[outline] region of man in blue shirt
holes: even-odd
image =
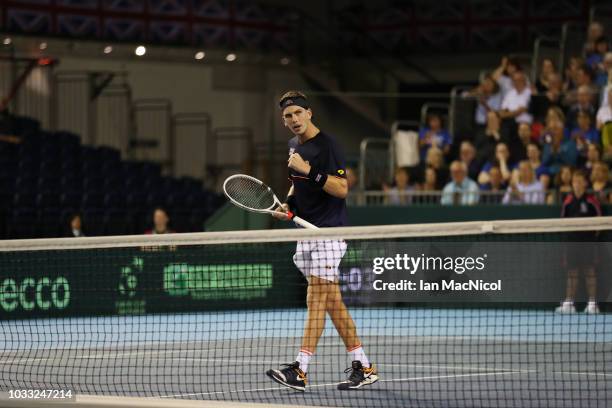
[[[305,391],[309,361],[314,353],[325,324],[326,314],[329,314],[351,357],[352,363],[348,379],[337,386],[341,390],[354,390],[378,381],[377,369],[369,362],[357,333],[355,324],[343,302],[339,286],[339,264],[346,250],[346,243],[342,240],[312,240],[298,242],[293,261],[308,281],[307,302],[308,313],[301,347],[294,363],[286,364],[285,368],[268,370],[266,374],[275,382],[296,390]],[[333,137],[319,130],[311,121],[312,112],[305,95],[296,91],[284,93],[279,102],[284,124],[295,135],[289,142],[289,158],[288,162],[289,176],[292,184],[288,194],[287,202],[277,209],[277,218],[287,219],[286,214],[289,210],[319,227],[331,227],[347,225],[345,198],[348,192],[344,155]]]

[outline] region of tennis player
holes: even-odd
[[[268,370],[266,374],[276,382],[296,390],[304,391],[307,383],[308,366],[324,328],[327,313],[342,338],[352,361],[349,377],[338,385],[339,390],[357,389],[378,381],[377,369],[369,361],[356,332],[356,326],[343,302],[339,286],[339,264],[346,250],[346,243],[342,240],[298,241],[293,261],[308,281],[307,298],[307,316],[302,343],[295,362],[284,365],[285,368]],[[348,192],[344,156],[334,138],[318,129],[311,120],[313,115],[305,95],[296,91],[289,91],[282,96],[279,102],[284,124],[295,136],[289,142],[289,153],[288,166],[291,183],[286,203],[277,209],[279,219],[287,219],[285,213],[290,210],[302,218],[319,227],[343,226],[347,224],[345,198]]]

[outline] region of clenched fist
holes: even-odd
[[[287,212],[289,212],[289,208],[288,204],[285,203],[280,206],[279,206],[275,209],[275,213],[272,214],[274,218],[281,220],[288,220]]]
[[[311,167],[298,153],[294,153],[289,156],[288,162],[288,168],[292,169],[301,174],[308,175],[310,171]]]

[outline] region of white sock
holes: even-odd
[[[299,362],[300,367],[299,367],[305,374],[307,371],[309,362],[312,357],[312,353],[306,350],[300,349],[300,350],[297,357],[296,356],[296,361]]]
[[[567,305],[570,306],[574,304],[574,301],[571,299],[566,299],[563,303],[563,305]]]
[[[363,347],[360,345],[356,347],[348,350],[349,353],[352,361],[360,361],[363,367],[368,368],[370,367],[370,363],[364,351]]]

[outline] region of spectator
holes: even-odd
[[[440,189],[437,172],[435,168],[429,166],[425,168],[424,175],[424,181],[419,190],[423,192],[413,197],[413,202],[416,202],[420,204],[434,204],[439,203],[440,199],[440,195],[433,193]]]
[[[346,173],[347,185],[349,190],[353,190],[358,189],[358,177],[356,171],[351,167],[347,167],[346,169]]]
[[[487,74],[482,81],[479,86],[467,93],[467,95],[475,97],[477,99],[478,103],[475,114],[475,123],[481,128],[485,126],[487,122],[487,114],[492,111],[497,111],[500,109],[502,100],[502,95],[500,91],[500,87],[491,74]]]
[[[508,148],[506,144],[501,142],[496,145],[495,150],[495,156],[494,160],[489,161],[484,164],[478,176],[478,183],[482,185],[489,182],[489,172],[492,167],[496,165],[500,168],[504,182],[510,181],[512,166],[510,163],[510,153]]]
[[[451,136],[446,129],[443,129],[441,116],[437,114],[429,114],[427,121],[427,126],[421,129],[419,133],[419,145],[421,149],[421,158],[426,157],[427,150],[431,147],[435,146],[442,150],[444,154],[448,153],[452,141]]]
[[[595,46],[597,39],[601,38],[604,34],[604,28],[602,24],[598,22],[590,22],[587,32],[587,39],[584,48],[585,55],[589,55],[597,50]]]
[[[578,154],[575,141],[571,139],[565,140],[563,122],[552,118],[547,125],[547,131],[544,136],[544,142],[542,152],[542,162],[549,170],[552,176],[556,175],[559,171],[562,165],[575,166],[577,162]]]
[[[532,117],[528,112],[528,108],[531,96],[531,92],[527,84],[527,80],[525,74],[519,70],[512,75],[512,87],[504,96],[501,107],[500,116],[501,119],[514,119],[516,123],[524,122],[531,123],[532,121]]]
[[[459,156],[460,160],[465,164],[468,170],[468,177],[475,180],[478,176],[480,169],[480,167],[476,159],[476,151],[473,144],[468,141],[463,141],[460,146]]]
[[[500,119],[498,113],[493,111],[487,112],[487,119],[486,128],[482,131],[477,131],[475,138],[475,144],[478,152],[477,155],[477,160],[481,163],[489,158],[493,155],[496,144],[501,141]]]
[[[594,98],[594,94],[591,89],[591,88],[585,85],[581,85],[577,90],[576,95],[576,102],[569,108],[567,116],[568,122],[569,127],[572,128],[578,125],[577,122],[577,118],[578,112],[585,112],[593,117],[596,114],[595,107],[593,102]]]
[[[540,148],[538,144],[534,142],[530,142],[527,146],[526,150],[526,154],[527,160],[531,166],[535,173],[536,180],[540,182],[544,190],[548,189],[550,184],[550,180],[549,171],[547,167],[542,164],[541,157],[541,152]],[[514,177],[518,179],[518,174],[514,175]]]
[[[530,124],[524,122],[519,124],[518,129],[518,138],[520,142],[520,149],[518,149],[517,154],[512,154],[512,156],[517,158],[519,161],[525,159],[526,157],[525,155],[527,147],[532,141],[532,136],[533,138],[531,126]]]
[[[587,149],[586,162],[581,166],[586,170],[588,174],[591,174],[594,164],[602,160],[602,154],[600,145],[596,144],[588,144]]]
[[[553,62],[551,58],[544,58],[541,63],[540,72],[535,84],[534,93],[545,93],[549,88],[549,83],[551,76],[557,74],[556,69]]]
[[[399,167],[395,169],[394,178],[394,186],[390,188],[383,184],[383,189],[385,193],[385,203],[393,205],[403,205],[411,203],[411,197],[409,193],[415,190],[414,186],[410,184],[410,175],[407,169],[403,167]]]
[[[600,36],[595,42],[595,48],[593,52],[589,54],[586,60],[586,64],[596,73],[603,70],[603,63],[605,54],[609,51],[609,44],[608,39],[604,36]]]
[[[444,161],[444,157],[442,152],[439,148],[435,147],[434,149],[433,147],[428,150],[425,162],[425,167],[431,167],[436,170],[437,175],[438,189],[440,189],[444,183],[448,180],[448,169]]]
[[[592,172],[590,178],[593,192],[600,203],[605,204],[612,203],[612,184],[609,180],[609,166],[605,163],[600,161],[594,164]]]
[[[488,204],[497,204],[501,203],[504,193],[506,189],[506,184],[503,179],[502,175],[501,170],[499,166],[493,165],[489,171],[489,182],[485,184],[480,186],[481,191],[480,202]]]
[[[554,107],[561,107],[562,103],[563,82],[559,74],[554,73],[549,76],[547,90],[539,95],[532,95],[530,102],[529,111],[533,116],[535,122],[544,122],[546,114],[549,108]]]
[[[444,188],[442,192],[441,204],[446,205],[471,205],[478,202],[479,192],[478,184],[467,177],[467,169],[464,163],[457,161],[453,161],[450,166],[451,178],[452,179]]]
[[[522,71],[521,65],[517,58],[504,56],[501,61],[499,66],[492,74],[493,79],[499,84],[501,91],[503,97],[509,92],[512,87],[512,78],[515,73]]]
[[[600,312],[597,303],[597,279],[594,264],[598,261],[597,245],[572,245],[572,242],[592,242],[598,240],[595,232],[579,232],[572,234],[564,255],[564,263],[568,270],[566,294],[566,298],[555,311],[559,313],[576,313],[574,304],[578,286],[578,275],[580,271],[584,271],[586,292],[588,297],[587,308],[583,311],[588,314],[596,314]],[[588,182],[586,174],[579,169],[573,174],[571,182],[572,186],[572,191],[563,202],[561,217],[590,217],[602,215],[600,205],[596,197],[586,192]]]
[[[159,207],[154,210],[153,215],[153,222],[154,228],[150,230],[145,231],[145,234],[160,234],[175,233],[168,228],[169,222],[169,217],[165,209]]]
[[[75,213],[70,216],[69,221],[69,227],[67,233],[67,237],[84,237],[85,235],[83,231],[81,214]]]
[[[524,160],[519,163],[518,170],[518,179],[511,182],[503,199],[503,204],[544,204],[545,200],[545,196],[544,189],[541,183],[536,179],[534,170],[528,161]]]
[[[607,92],[608,95],[607,104],[601,106],[597,112],[596,119],[596,129],[601,130],[605,124],[612,121],[612,87],[608,87]]]
[[[604,57],[602,65],[602,69],[598,70],[596,74],[595,83],[598,87],[602,88],[608,85],[609,74],[612,69],[612,52],[607,52]],[[601,99],[607,99],[606,97]],[[606,101],[601,101],[604,102]]]
[[[571,137],[575,142],[579,157],[578,158],[578,164],[583,164],[586,160],[587,151],[589,143],[598,145],[600,141],[599,138],[599,133],[592,125],[591,115],[580,110],[577,115],[577,126],[571,131]]]
[[[573,171],[572,167],[568,166],[561,166],[560,170],[555,177],[554,184],[556,188],[557,196],[560,202],[563,202],[568,194],[572,192],[572,177]],[[553,201],[548,203],[550,204],[554,203],[554,197],[551,197]]]
[[[577,69],[577,73],[575,87],[572,89],[567,91],[563,103],[565,106],[570,108],[578,102],[579,95],[578,91],[582,86],[583,98],[580,102],[581,105],[584,105],[587,99],[589,104],[593,104],[593,98],[598,92],[598,90],[594,83],[594,73],[585,63]]]
[[[566,81],[564,85],[564,91],[568,92],[574,89],[578,86],[579,72],[580,67],[584,65],[584,60],[580,57],[575,56],[570,58],[568,66],[565,73]]]

